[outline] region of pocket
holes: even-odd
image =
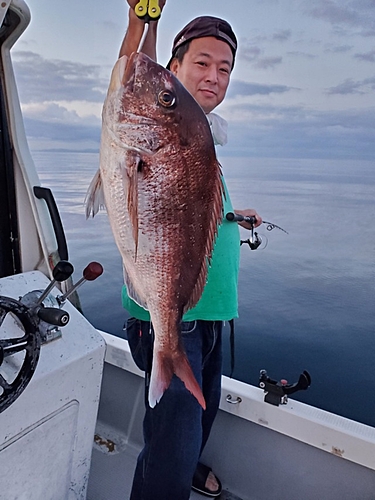
[[[141,323],[139,319],[133,318],[128,318],[126,325],[126,335],[129,345],[132,356],[137,366],[140,370],[145,371],[143,356],[142,351],[142,336]]]
[[[181,322],[181,328],[180,326],[181,333],[183,336],[187,335],[187,336],[195,331],[197,325],[197,321],[188,321],[186,322]]]

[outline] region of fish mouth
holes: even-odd
[[[129,94],[136,95],[141,88],[139,77],[145,70],[144,66],[148,59],[144,54],[134,52],[128,57],[123,55],[116,63],[111,78],[109,92],[114,92],[117,97],[119,91],[121,96]],[[126,136],[126,129],[135,125],[139,126],[146,125],[153,125],[154,121],[150,117],[138,115],[136,112],[132,112],[123,104],[121,104],[121,114],[119,109],[116,111],[119,115],[117,120],[108,119],[107,115],[103,112],[103,118],[102,125],[106,130],[113,144],[120,148],[134,152],[138,154],[150,156],[155,152],[149,148],[130,144],[126,144],[124,141],[119,139],[120,134]],[[131,124],[126,122],[130,120]]]

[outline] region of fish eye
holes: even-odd
[[[161,105],[165,107],[171,107],[175,104],[176,100],[175,95],[171,92],[167,90],[164,90],[160,92],[158,96],[158,100]]]

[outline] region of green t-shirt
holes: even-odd
[[[229,212],[233,212],[233,208],[230,199],[224,180],[223,179],[225,192],[224,203],[224,217],[222,223],[219,227],[210,266],[208,272],[207,282],[202,295],[195,307],[186,312],[183,318],[184,321],[202,320],[213,321],[226,321],[238,317],[238,292],[237,287],[238,281],[240,242],[238,223],[230,222],[225,219],[225,214]],[[124,308],[128,311],[130,315],[138,319],[148,321],[150,320],[149,312],[133,301],[127,294],[126,286],[124,285],[122,291],[122,303]]]

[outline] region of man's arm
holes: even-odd
[[[137,51],[145,28],[145,22],[136,16],[134,9],[139,0],[127,0],[129,7],[129,18],[127,30],[119,52],[119,57],[125,56],[130,56],[132,53]],[[150,21],[147,35],[140,50],[154,60],[156,60],[156,45],[158,21]],[[162,10],[167,0],[159,0],[159,6]]]

